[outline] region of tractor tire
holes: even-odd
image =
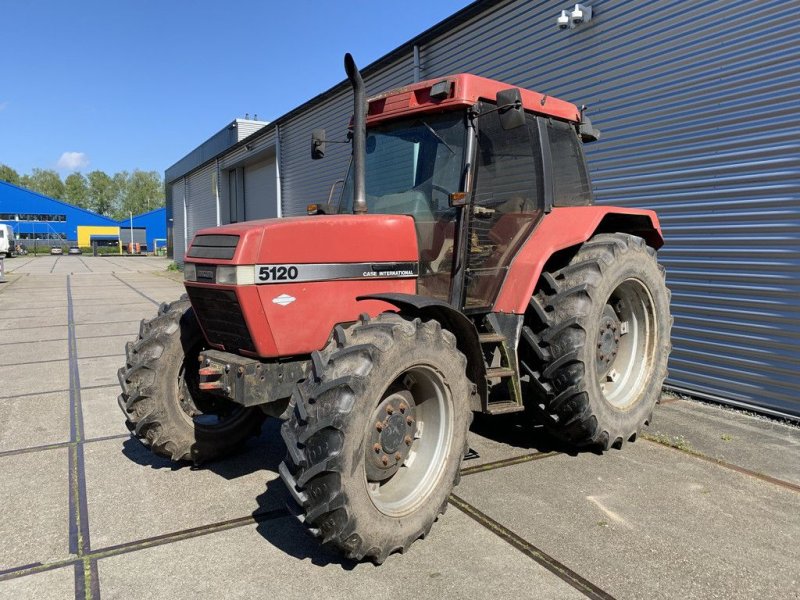
[[[131,432],[155,454],[177,461],[190,460],[197,464],[229,454],[250,436],[257,435],[266,416],[259,408],[245,408],[218,397],[200,391],[197,387],[198,355],[205,347],[204,337],[186,295],[179,300],[162,304],[156,318],[142,321],[137,341],[126,343],[126,365],[118,370],[118,376],[122,389],[117,401],[126,417],[126,424]]]
[[[322,351],[312,353],[313,374],[298,387],[293,399],[296,408],[281,429],[289,453],[278,469],[295,502],[290,506],[314,536],[336,547],[349,558],[359,560],[367,557],[379,565],[394,551],[404,552],[413,542],[426,535],[439,515],[445,511],[451,490],[458,483],[461,462],[467,448],[467,432],[471,422],[470,399],[474,387],[466,375],[466,357],[456,349],[456,338],[436,321],[407,320],[397,314],[385,313],[370,321],[365,314],[351,328],[335,327],[333,338]]]
[[[527,375],[526,407],[557,437],[577,447],[620,448],[625,441],[635,441],[642,426],[649,424],[667,374],[667,362],[671,347],[670,293],[665,284],[665,270],[657,263],[655,250],[647,246],[642,238],[624,233],[597,234],[581,247],[566,266],[542,274],[525,316],[519,355],[522,376]]]

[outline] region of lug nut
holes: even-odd
[[[384,454],[381,460],[383,465],[386,466],[388,466],[389,461],[389,457],[388,456]]]
[[[380,432],[383,430],[384,426],[383,422],[378,421],[375,426],[377,431]]]
[[[401,413],[406,413],[404,412],[408,409],[407,408],[406,404],[402,403],[399,405],[399,409]]]
[[[402,455],[400,452],[396,452],[394,456],[396,461],[398,461],[398,462],[402,460]]]
[[[409,416],[406,417],[406,422],[409,426],[413,424],[414,422],[414,421],[413,417]]]
[[[394,410],[393,406],[389,405],[387,405],[385,411],[386,409],[387,414],[391,415],[392,413],[393,415]]]
[[[381,445],[379,443],[375,443],[373,447],[373,448],[376,453],[380,453],[382,448],[381,449]]]
[[[406,435],[404,439],[405,444],[408,446],[410,446],[411,445],[413,440],[412,440],[411,436],[407,435]]]

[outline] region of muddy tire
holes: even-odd
[[[242,407],[198,390],[196,376],[198,365],[197,358],[204,345],[204,338],[188,300],[184,295],[180,300],[169,304],[162,304],[156,317],[141,322],[138,338],[126,344],[126,365],[118,370],[118,376],[122,390],[118,402],[126,418],[126,424],[131,432],[156,454],[176,461],[187,460],[200,463],[226,455],[237,449],[244,440],[258,433],[265,416],[259,409]]]
[[[527,377],[527,408],[556,436],[576,446],[621,447],[625,441],[634,441],[643,425],[649,424],[667,372],[672,320],[669,307],[670,294],[665,284],[665,270],[657,263],[655,251],[633,234],[598,234],[583,245],[566,266],[542,275],[526,313],[520,349],[521,374]]]
[[[380,564],[394,551],[404,552],[417,539],[426,535],[439,514],[445,511],[450,492],[458,481],[461,462],[467,446],[467,433],[472,415],[469,402],[474,387],[466,376],[466,357],[456,349],[456,338],[436,321],[408,320],[388,312],[372,320],[365,317],[350,328],[336,327],[333,338],[323,350],[312,354],[313,372],[294,394],[295,410],[281,429],[288,453],[279,470],[296,504],[292,507],[311,533],[341,550],[348,558],[360,560],[366,557]]]

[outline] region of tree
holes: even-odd
[[[65,180],[65,200],[70,204],[84,208],[88,208],[89,204],[89,185],[87,179],[81,173],[75,172],[67,176]]]
[[[116,195],[116,191],[114,181],[105,172],[96,170],[91,172],[87,176],[89,189],[88,194],[89,199],[88,206],[91,210],[104,215],[111,215]]]
[[[10,167],[4,164],[0,164],[0,181],[5,181],[12,184],[16,185],[20,185],[20,177],[17,171]]]
[[[123,218],[131,213],[135,215],[157,208],[164,205],[163,185],[159,173],[155,171],[148,171],[134,170],[127,179],[126,186],[126,193],[122,200],[119,218]]]
[[[40,193],[46,196],[62,200],[65,198],[65,186],[59,175],[56,171],[49,169],[42,169],[34,168],[30,175],[21,177],[22,185],[32,190]]]

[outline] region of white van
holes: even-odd
[[[16,246],[16,241],[14,237],[14,232],[11,226],[4,224],[0,224],[0,257],[7,257],[15,254]]]

